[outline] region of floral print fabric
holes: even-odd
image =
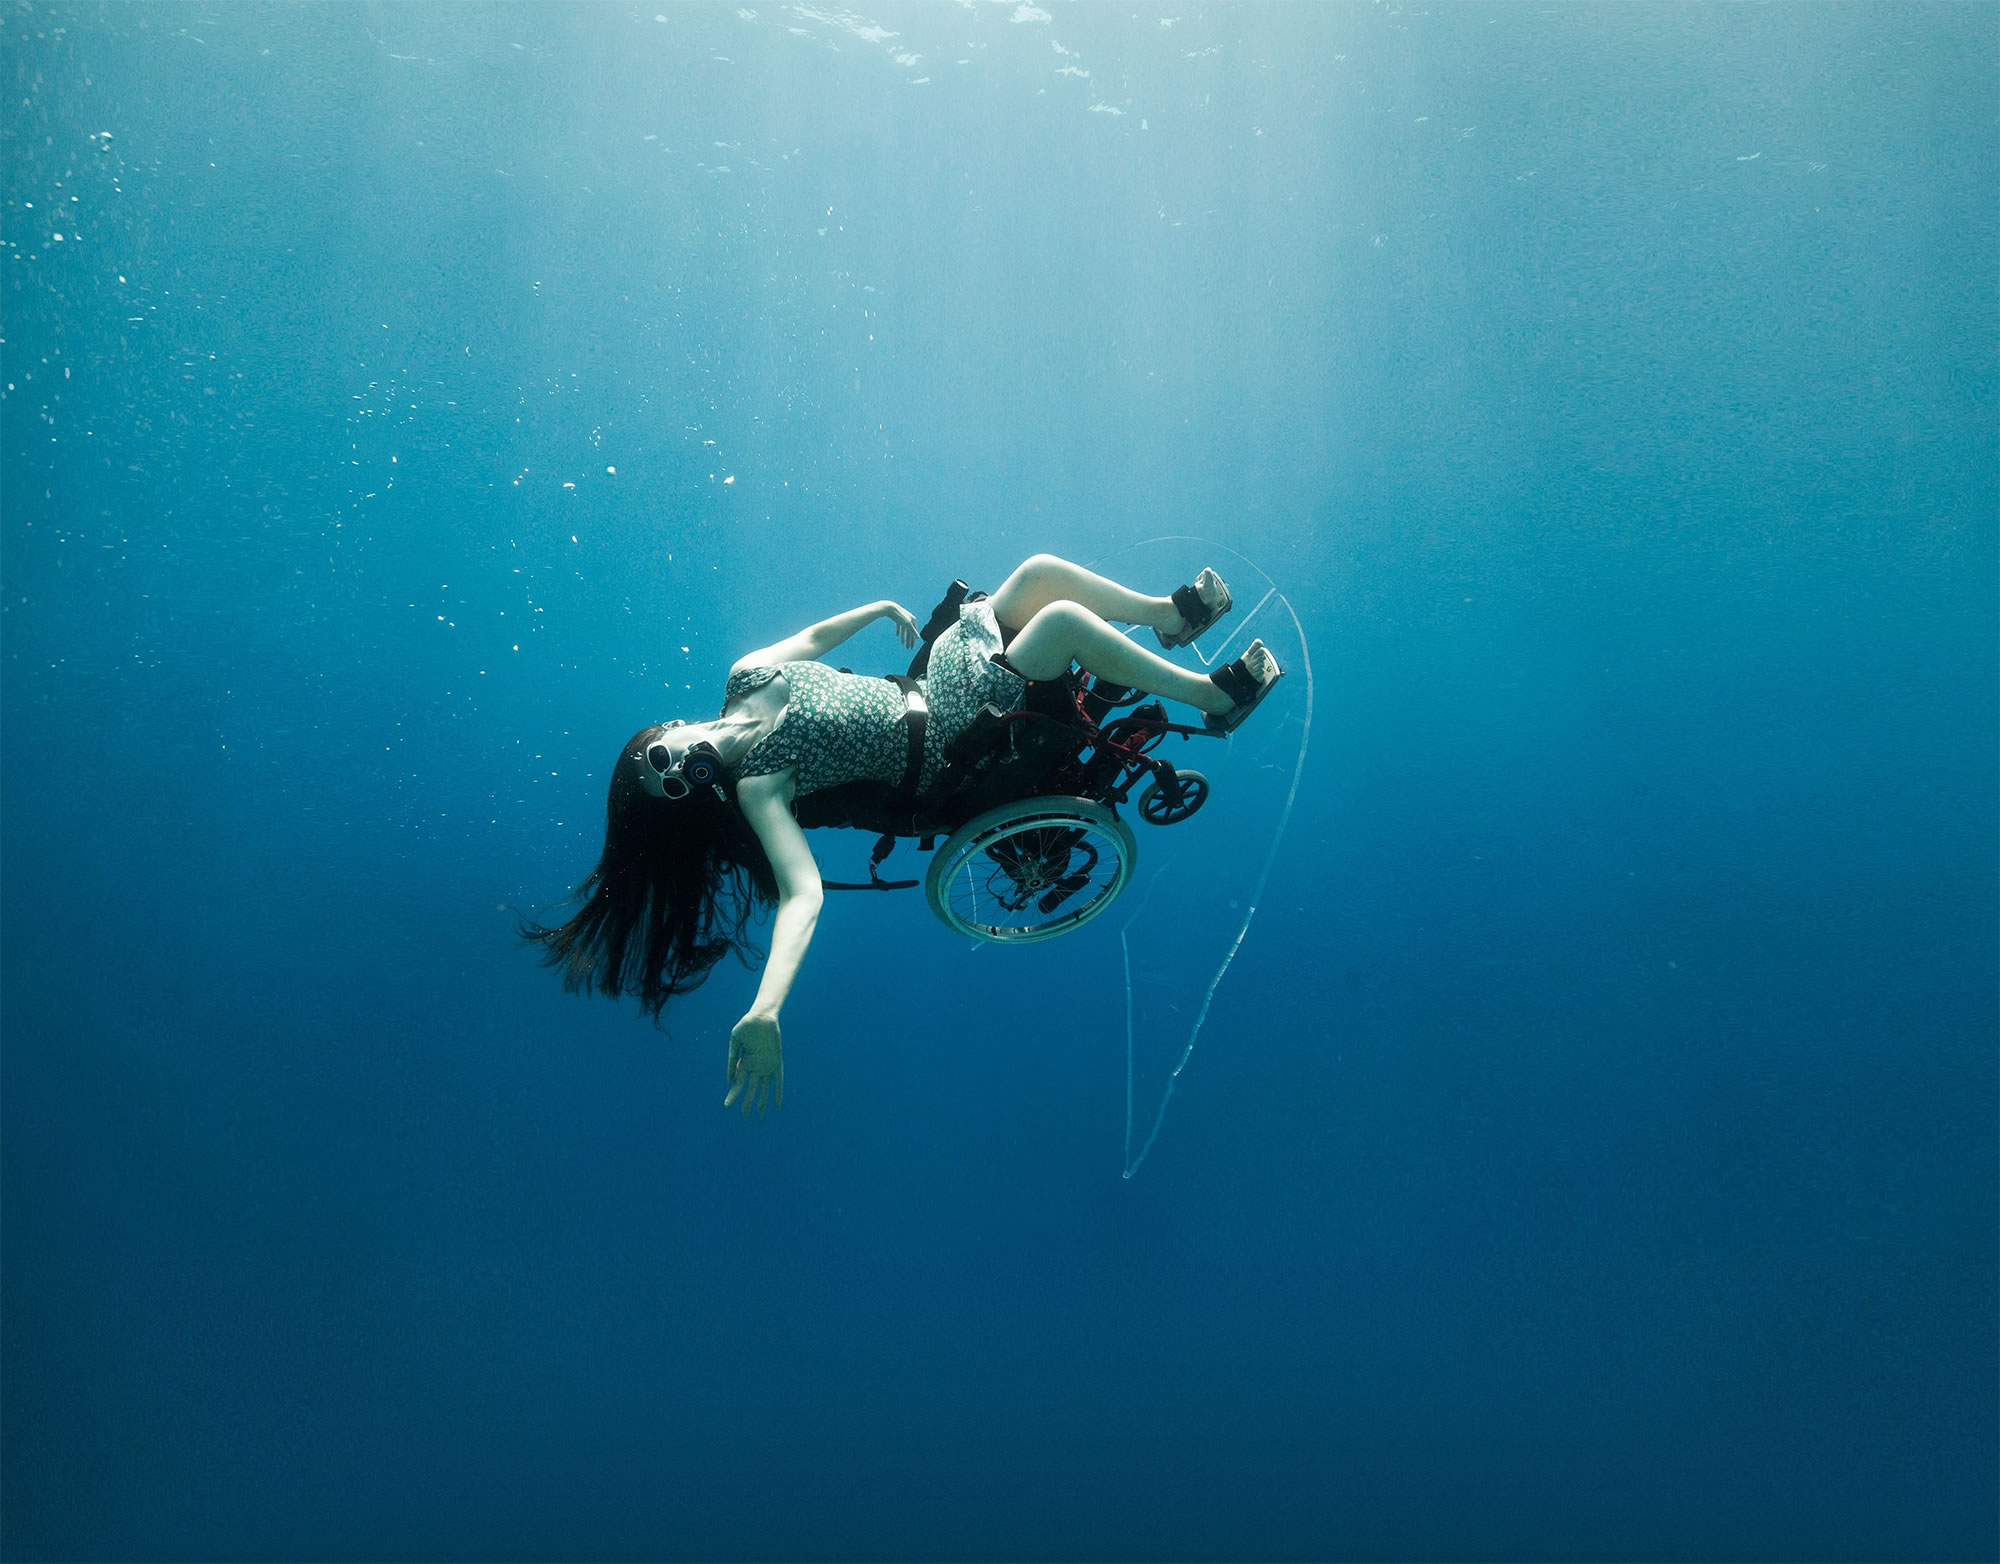
[[[908,746],[903,692],[885,679],[842,673],[814,660],[746,669],[732,675],[725,688],[725,704],[783,675],[790,694],[778,726],[744,755],[734,768],[737,780],[796,768],[795,791],[801,795],[855,780],[899,781],[907,764]]]
[[[795,789],[801,795],[860,779],[900,783],[909,757],[903,692],[887,679],[843,673],[814,660],[744,669],[732,675],[725,686],[725,705],[782,675],[790,692],[780,724],[740,760],[734,769],[738,779],[796,768]],[[988,700],[1015,710],[1025,689],[1024,680],[989,661],[1001,648],[1001,633],[988,601],[964,604],[959,623],[937,637],[922,687],[929,707],[919,788],[928,788],[942,769],[944,750]]]
[[[925,737],[925,757],[919,789],[928,789],[942,768],[945,748],[968,727],[983,704],[991,701],[1006,711],[1019,710],[1026,687],[1025,680],[990,660],[1002,650],[1001,631],[988,599],[961,605],[959,623],[942,633],[934,643],[925,681],[930,714]]]

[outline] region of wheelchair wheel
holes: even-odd
[[[1136,843],[1130,828],[1104,805],[1079,797],[1037,797],[987,810],[952,834],[937,851],[926,879],[926,896],[937,917],[958,932],[994,943],[1029,943],[1053,938],[1074,930],[1104,910],[1124,890],[1136,863]]]
[[[1138,810],[1143,820],[1155,825],[1168,825],[1184,821],[1201,808],[1209,796],[1210,786],[1204,774],[1191,768],[1174,772],[1175,790],[1169,794],[1157,780],[1150,784],[1138,799]]]

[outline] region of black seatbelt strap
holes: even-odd
[[[909,822],[902,834],[915,834],[915,809],[924,761],[924,742],[928,719],[928,706],[920,679],[894,674],[885,676],[904,695],[907,756],[903,774],[887,801],[894,822]],[[893,832],[880,836],[871,851],[868,882],[821,881],[822,889],[849,891],[912,889],[921,882],[913,879],[891,881],[880,878],[880,865],[892,854],[899,833]],[[925,836],[922,842],[923,851],[933,849],[936,837]]]
[[[893,851],[896,841],[892,834],[879,837],[871,853],[869,865],[870,881],[865,883],[822,881],[822,889],[853,890],[890,890],[911,888],[919,884],[917,880],[885,881],[879,876],[879,867]]]
[[[908,811],[914,805],[922,770],[924,755],[924,739],[928,716],[928,707],[921,681],[901,675],[886,675],[887,679],[902,691],[905,701],[905,718],[908,746],[905,772],[896,789],[894,805],[899,814]]]
[[[904,773],[889,800],[889,806],[898,820],[908,816],[914,825],[914,811],[924,758],[924,739],[928,718],[928,708],[921,681],[901,675],[885,675],[904,696],[907,739],[907,758]],[[879,866],[893,850],[897,836],[890,834],[879,837],[872,852],[869,865],[870,881],[865,883],[822,881],[823,890],[884,890],[908,888],[918,884],[916,880],[886,881],[879,876]]]
[[[882,891],[912,888],[921,883],[914,879],[889,881],[880,877],[879,868],[893,850],[897,839],[891,835],[884,835],[877,840],[871,853],[869,864],[870,881],[866,882],[852,882],[822,881],[822,889],[857,891],[867,890]]]

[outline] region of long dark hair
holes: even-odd
[[[751,918],[778,901],[776,878],[760,843],[734,807],[702,787],[675,801],[652,796],[640,781],[645,749],[667,730],[655,724],[628,739],[610,778],[604,848],[598,862],[574,894],[584,905],[570,920],[554,928],[524,922],[522,938],[541,946],[543,963],[560,969],[566,991],[635,996],[656,1023],[669,999],[700,986],[715,965],[732,950],[746,965],[763,954],[746,930]]]

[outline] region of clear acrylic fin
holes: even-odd
[[[1224,545],[1191,535],[1150,539],[1087,562],[1091,568],[1139,591],[1161,596],[1209,565],[1228,580],[1237,607],[1200,641],[1172,655],[1202,670],[1239,656],[1252,639],[1263,639],[1285,673],[1285,681],[1228,740],[1169,738],[1155,753],[1178,767],[1200,770],[1212,784],[1209,801],[1193,818],[1161,828],[1137,822],[1137,810],[1127,807],[1140,843],[1139,870],[1124,907],[1113,907],[1102,922],[1117,927],[1125,989],[1126,1090],[1123,1177],[1130,1179],[1155,1147],[1171,1101],[1216,1006],[1219,990],[1258,913],[1297,798],[1309,744],[1313,709],[1313,676],[1304,628],[1280,585],[1248,558]],[[1174,721],[1199,721],[1184,707],[1169,705]]]

